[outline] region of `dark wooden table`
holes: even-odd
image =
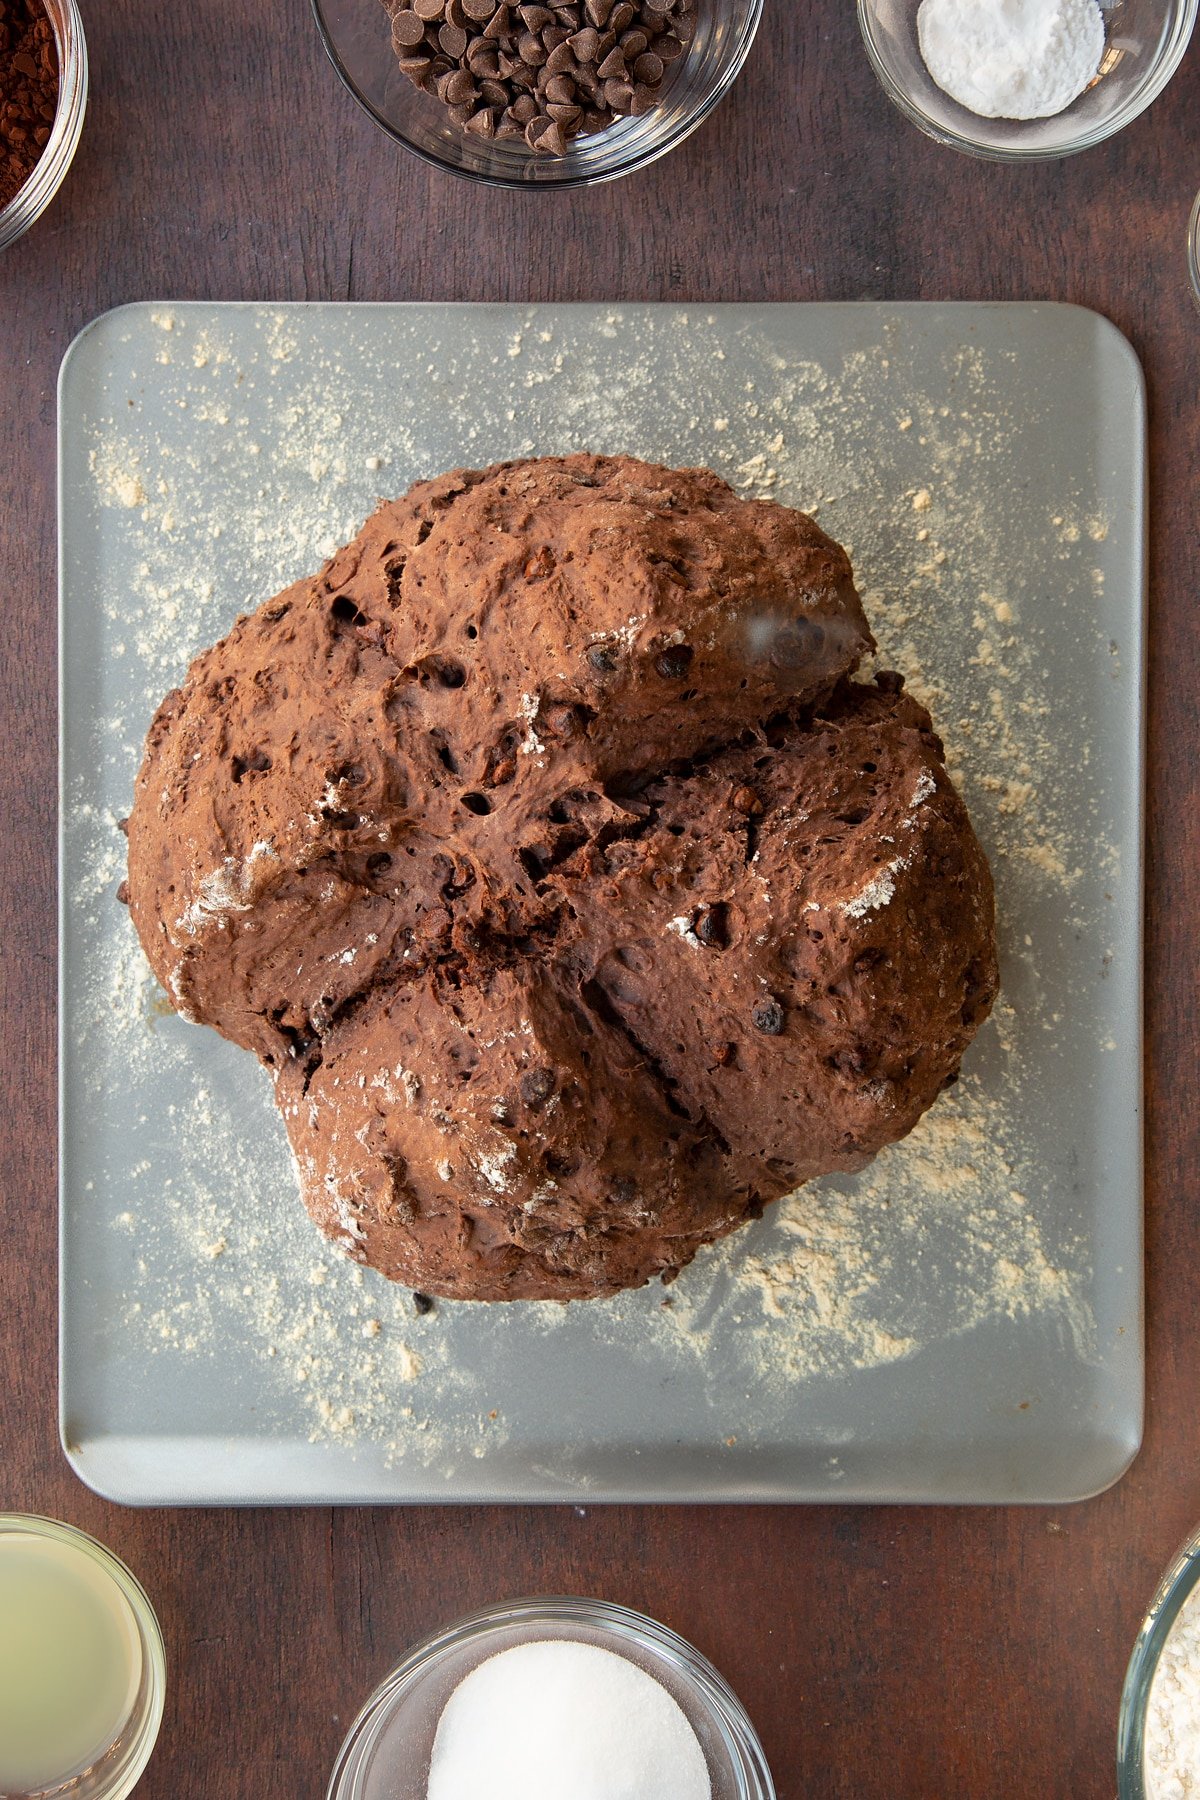
[[[695,139],[647,174],[580,196],[488,193],[431,171],[385,142],[336,84],[302,0],[279,5],[83,0],[94,66],[88,120],[75,166],[51,212],[0,261],[0,718],[0,895],[0,1508],[46,1511],[92,1530],[129,1562],[153,1595],[167,1635],[171,1685],[160,1746],[139,1791],[149,1799],[286,1800],[320,1793],[349,1717],[407,1642],[467,1608],[527,1590],[596,1593],[651,1611],[689,1637],[723,1668],[759,1725],[783,1800],[812,1796],[889,1800],[1111,1794],[1120,1677],[1142,1608],[1166,1556],[1200,1516],[1198,1378],[1200,1223],[1196,993],[1200,940],[1200,564],[1196,527],[1200,418],[1200,317],[1189,300],[1184,245],[1188,206],[1200,180],[1200,51],[1149,114],[1109,144],[1067,162],[1016,168],[980,164],[931,145],[894,114],[869,72],[849,0],[768,0],[770,20],[737,91]],[[478,1509],[132,1512],[103,1503],[79,1485],[60,1456],[55,1429],[55,731],[54,382],[60,356],[78,328],[106,307],[144,297],[314,299],[1054,299],[1097,307],[1131,337],[1148,373],[1153,461],[1148,950],[1149,1429],[1143,1455],[1116,1489],[1090,1504],[1056,1510]]]

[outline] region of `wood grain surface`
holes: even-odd
[[[171,1682],[160,1746],[138,1792],[148,1800],[287,1800],[321,1794],[342,1733],[367,1692],[410,1640],[474,1605],[532,1590],[595,1593],[650,1611],[686,1635],[721,1666],[758,1722],[782,1800],[1111,1795],[1119,1683],[1143,1606],[1175,1542],[1199,1520],[1200,1088],[1198,1084],[1200,559],[1197,547],[1200,321],[1187,288],[1184,228],[1200,175],[1200,50],[1148,114],[1110,143],[1067,162],[1016,168],[978,163],[928,143],[893,112],[869,72],[849,0],[768,0],[768,21],[736,92],[684,148],[646,173],[583,195],[490,193],[435,172],[392,146],[348,100],[324,57],[305,2],[82,0],[92,56],[92,94],[79,156],[53,209],[0,262],[0,806],[0,1117],[0,1508],[49,1512],[96,1533],[130,1563],[155,1600],[167,1638]],[[55,1426],[55,598],[54,412],[57,363],[76,330],[101,310],[131,299],[1039,299],[1076,301],[1104,312],[1133,340],[1149,377],[1152,457],[1147,1129],[1150,1414],[1146,1447],[1129,1476],[1094,1503],[1059,1510],[618,1508],[128,1512],[79,1486],[60,1455]]]

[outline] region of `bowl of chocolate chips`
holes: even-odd
[[[311,0],[326,49],[345,86],[385,132],[426,161],[471,179],[502,187],[578,187],[628,174],[667,153],[695,130],[730,90],[752,46],[764,0],[534,0]]]

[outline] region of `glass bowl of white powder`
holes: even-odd
[[[491,1800],[606,1800],[614,1794],[656,1800],[776,1800],[771,1776],[750,1719],[722,1677],[692,1646],[652,1619],[607,1602],[552,1596],[508,1602],[470,1616],[414,1647],[371,1696],[346,1737],[327,1791],[327,1800],[475,1800],[485,1792]]]
[[[1121,130],[1148,107],[1174,73],[1191,37],[1200,0],[858,0],[859,19],[868,55],[888,96],[915,125],[938,141],[982,158],[1014,162],[1060,157],[1087,149]]]
[[[1184,1800],[1200,1792],[1200,1529],[1179,1550],[1161,1580],[1134,1645],[1124,1684],[1118,1727],[1118,1800]]]

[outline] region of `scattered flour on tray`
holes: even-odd
[[[996,873],[1005,991],[961,1078],[913,1133],[856,1177],[817,1181],[697,1260],[674,1285],[571,1308],[522,1308],[530,1331],[619,1346],[654,1374],[719,1355],[767,1407],[786,1408],[797,1383],[891,1363],[990,1319],[1049,1312],[1085,1358],[1095,1332],[1083,1295],[1091,1275],[1067,1220],[1048,1221],[1037,1199],[1045,1179],[1026,1140],[1022,1110],[1031,1049],[1048,1029],[1027,919],[1048,901],[1068,916],[1094,836],[1084,743],[1068,811],[1049,723],[1054,694],[1036,601],[1020,584],[981,477],[1016,436],[982,354],[963,349],[935,397],[892,379],[887,349],[863,350],[835,371],[782,359],[764,342],[741,346],[760,373],[738,393],[719,370],[719,408],[705,405],[667,324],[628,340],[627,392],[614,396],[579,342],[559,344],[533,312],[527,330],[494,353],[513,403],[496,413],[474,374],[434,355],[422,374],[432,402],[450,417],[465,462],[583,447],[710,464],[740,489],[806,508],[851,549],[882,666],[897,666],[933,712]],[[112,1234],[125,1246],[121,1329],[158,1354],[209,1358],[221,1334],[237,1331],[264,1384],[264,1415],[303,1420],[311,1438],[370,1443],[445,1471],[507,1439],[511,1424],[476,1352],[473,1368],[455,1352],[462,1309],[443,1302],[418,1315],[411,1296],[343,1260],[304,1219],[267,1081],[250,1084],[250,1058],[176,1018],[153,980],[115,891],[124,871],[118,815],[127,809],[143,734],[159,698],[236,615],[312,569],[356,530],[374,501],[373,471],[387,466],[389,493],[431,473],[385,390],[364,410],[361,383],[336,360],[305,357],[290,317],[265,315],[251,363],[180,307],[155,332],[153,379],[188,421],[168,438],[141,419],[136,397],[98,432],[89,459],[101,528],[122,533],[121,571],[98,595],[112,677],[94,728],[96,769],[68,799],[68,859],[86,974],[72,1016],[80,1067],[100,1118],[117,1087],[141,1104],[148,1158],[130,1173],[128,1151],[113,1137]],[[1082,517],[1075,495],[1052,497],[1063,564],[1102,541],[1105,521]],[[888,472],[894,439],[922,469],[921,483],[894,492]],[[727,357],[710,314],[677,314],[676,327],[712,336],[714,369]],[[617,311],[593,329],[606,338],[625,330]],[[875,434],[849,428],[867,412]],[[484,1330],[503,1336],[498,1307]]]

